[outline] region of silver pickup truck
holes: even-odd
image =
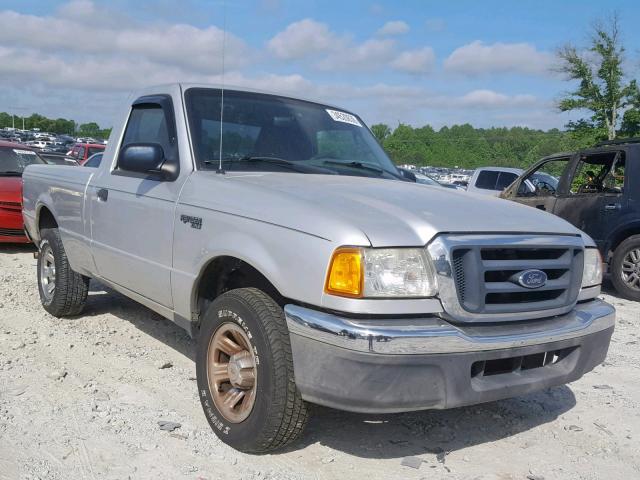
[[[148,89],[131,98],[122,114],[122,123],[114,128],[99,167],[29,166],[24,173],[24,217],[27,233],[39,247],[37,276],[42,304],[55,317],[81,314],[91,278],[100,281],[184,327],[197,341],[196,369],[199,394],[207,420],[223,441],[245,452],[265,452],[284,446],[300,435],[307,420],[306,401],[349,411],[376,413],[449,408],[511,397],[576,380],[604,361],[614,327],[614,308],[598,299],[602,276],[601,259],[592,239],[558,217],[507,201],[406,182],[359,117],[337,107],[260,92],[195,85],[176,84]]]

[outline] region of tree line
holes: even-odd
[[[40,131],[58,134],[77,135],[85,137],[92,137],[105,139],[109,137],[112,128],[102,128],[95,122],[91,122],[78,124],[73,120],[63,118],[51,119],[37,113],[34,113],[29,116],[24,118],[24,129],[30,130],[35,129],[40,129]],[[0,128],[8,127],[23,128],[23,117],[15,116],[5,112],[0,112]]]
[[[376,124],[370,128],[395,163],[446,167],[475,168],[488,165],[497,166],[524,167],[547,155],[564,151],[570,151],[594,145],[594,137],[555,129],[544,131],[521,127],[501,128],[475,128],[468,124],[446,127],[436,130],[429,126],[414,128],[408,125],[401,124],[392,131],[386,124]]]

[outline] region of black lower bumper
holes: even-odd
[[[491,401],[523,395],[538,390],[575,381],[604,361],[614,327],[610,326],[601,330],[572,338],[521,347],[452,353],[398,355],[363,352],[329,344],[306,336],[291,334],[296,383],[304,399],[313,403],[354,412],[379,413],[449,408]]]

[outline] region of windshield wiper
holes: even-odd
[[[309,165],[305,165],[300,162],[292,161],[277,157],[252,155],[247,155],[238,158],[232,157],[223,159],[222,162],[227,163],[246,162],[251,163],[266,163],[281,166],[298,172],[321,171],[326,174],[326,170],[319,167]],[[215,165],[220,162],[216,160],[206,160],[204,163],[208,165]]]
[[[385,173],[394,177],[402,179],[400,175],[393,172],[387,170],[377,165],[366,162],[352,161],[348,161],[328,160],[323,160],[324,164],[334,165],[338,165],[350,167],[377,172],[380,176]]]
[[[0,176],[22,176],[23,172],[21,171],[15,171],[11,170],[9,171],[0,171]]]

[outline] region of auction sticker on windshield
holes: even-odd
[[[29,150],[13,149],[14,153],[21,155],[36,155],[35,152]]]
[[[344,112],[329,109],[325,109],[330,116],[335,121],[346,123],[362,127],[361,123],[358,120],[354,115]]]

